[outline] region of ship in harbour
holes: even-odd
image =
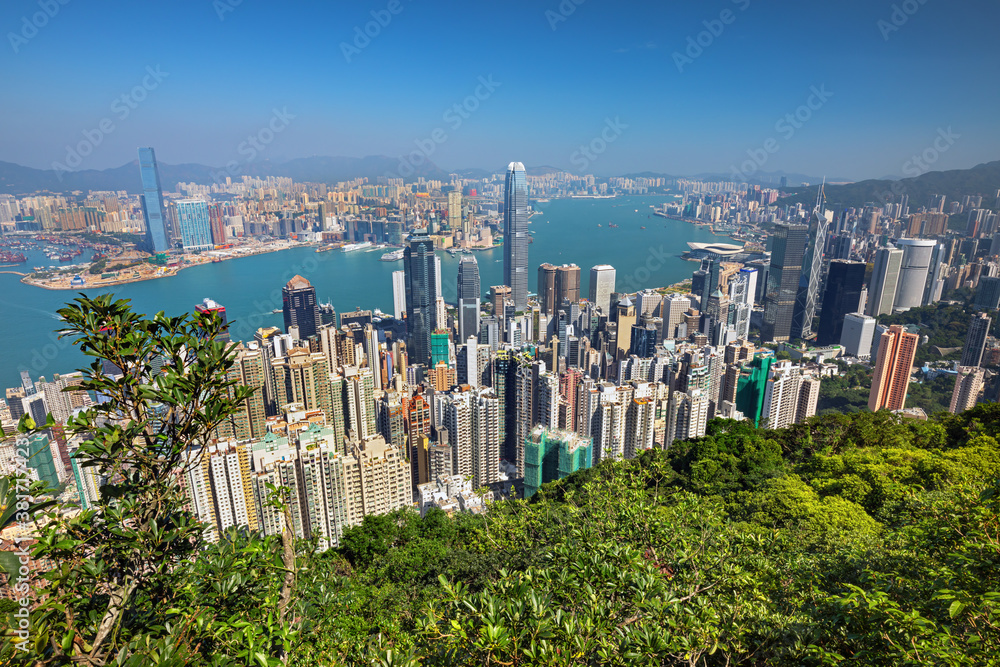
[[[404,255],[405,249],[398,249],[383,254],[379,260],[387,262],[397,261],[403,259]]]
[[[372,247],[373,243],[365,241],[367,242],[363,242],[348,244],[343,246],[342,249],[345,252],[350,252],[364,249]]]

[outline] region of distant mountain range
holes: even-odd
[[[224,169],[198,164],[159,164],[161,180],[165,191],[175,192],[179,182],[212,183],[230,176],[236,181],[244,174],[258,177],[275,176],[289,177],[298,182],[332,183],[366,177],[372,181],[381,176],[446,180],[452,172],[464,178],[479,179],[503,172],[507,165],[500,165],[493,171],[477,168],[448,171],[428,162],[416,167],[385,156],[370,156],[362,158],[313,156],[280,162],[261,160],[241,165],[230,174]],[[911,208],[929,205],[932,194],[944,194],[950,202],[967,194],[978,194],[984,197],[983,207],[996,207],[996,193],[1000,187],[1000,160],[978,165],[970,169],[926,173],[918,177],[899,180],[879,179],[843,183],[849,179],[827,178],[826,194],[828,206],[836,209],[886,201],[888,196],[908,195]],[[136,195],[141,190],[137,161],[109,169],[57,173],[0,161],[0,193],[22,195],[47,192],[54,193],[95,190],[123,190]],[[809,182],[809,187],[788,187],[783,190],[791,196],[779,200],[783,203],[813,204],[820,177],[777,171],[757,173],[753,183],[776,186],[783,175],[791,183]],[[731,181],[734,176],[724,173],[703,173],[685,177],[700,180]],[[543,175],[564,170],[544,165],[525,168],[529,175]],[[646,177],[680,178],[676,175],[646,171],[624,175],[631,178]],[[845,184],[829,185],[838,181]]]
[[[240,165],[230,173],[223,168],[194,164],[171,165],[162,162],[158,164],[162,186],[167,191],[176,191],[177,182],[192,182],[209,185],[230,175],[235,181],[244,175],[261,177],[272,176],[289,177],[298,182],[332,183],[366,177],[372,180],[380,176],[400,177],[402,171],[407,178],[420,176],[430,179],[448,179],[449,172],[427,163],[417,167],[407,164],[401,165],[399,158],[380,156],[370,156],[362,158],[340,157],[316,157],[300,158],[278,163],[262,160]],[[65,192],[95,190],[124,190],[135,195],[142,191],[137,160],[116,168],[67,172],[37,169],[0,161],[0,193],[21,195],[44,192]]]
[[[898,202],[903,194],[907,195],[911,210],[924,206],[930,206],[932,195],[945,195],[948,201],[959,200],[966,195],[982,195],[984,208],[997,208],[997,194],[1000,189],[1000,160],[978,165],[970,169],[928,172],[916,177],[898,180],[874,179],[839,185],[827,185],[825,191],[828,208],[841,209],[848,207],[859,207],[873,203],[881,205],[889,201]],[[785,188],[793,196],[780,199],[779,203],[801,203],[805,206],[812,206],[815,202],[818,184],[803,188]]]

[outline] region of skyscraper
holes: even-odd
[[[467,235],[470,231],[463,221],[462,216],[462,192],[460,190],[449,192],[447,196],[448,210],[448,223],[450,228],[453,232],[460,229]]]
[[[140,173],[143,191],[141,198],[145,223],[145,242],[146,250],[151,253],[159,253],[167,251],[170,247],[166,230],[165,209],[156,159],[154,149],[150,147],[138,148]]]
[[[926,289],[927,279],[930,269],[932,256],[937,242],[933,240],[923,239],[899,239],[895,244],[903,250],[899,277],[899,281],[893,306],[893,311],[898,312],[905,311],[922,305]]]
[[[897,410],[904,408],[909,382],[919,337],[917,334],[907,333],[901,325],[892,325],[880,338],[879,346],[869,401],[869,409],[874,412],[880,409]]]
[[[466,253],[460,260],[457,279],[459,340],[465,342],[471,336],[478,337],[480,326],[481,287],[478,263],[474,255]]]
[[[208,206],[205,201],[197,199],[185,199],[176,202],[178,220],[182,244],[185,250],[208,250],[213,248]]]
[[[536,290],[540,306],[541,312],[550,316],[554,314],[559,304],[556,297],[556,282],[557,266],[546,262],[538,266],[538,274]]]
[[[392,272],[392,284],[393,294],[394,316],[396,319],[401,320],[405,317],[406,311],[406,286],[405,271],[400,270]]]
[[[813,211],[807,248],[800,276],[795,308],[793,312],[792,335],[804,339],[811,336],[813,324],[819,292],[824,250],[826,244],[828,227],[832,217],[832,212],[826,212],[825,205],[824,188],[822,185],[818,191],[816,204]]]
[[[880,248],[876,250],[873,271],[869,288],[865,314],[874,317],[884,314],[890,314],[895,300],[903,254],[902,250],[893,247],[889,248]]]
[[[615,290],[615,286],[616,272],[615,268],[609,265],[597,265],[592,268],[590,273],[589,294],[589,301],[596,306],[600,308],[605,315],[610,315],[610,303],[611,295]]]
[[[866,264],[862,262],[854,262],[843,260],[832,260],[830,264],[816,339],[817,344],[824,345],[839,343],[847,314],[858,312],[866,270]]]
[[[528,189],[525,168],[521,162],[510,162],[506,175],[503,207],[504,227],[504,284],[511,287],[515,310],[524,311],[527,307],[528,279]]]
[[[972,316],[961,358],[960,365],[968,367],[977,367],[981,365],[986,342],[993,319],[985,313],[981,312]]]
[[[842,324],[842,331],[839,343],[845,348],[846,353],[866,361],[870,357],[876,322],[875,318],[856,312],[846,315]]]
[[[529,498],[535,494],[541,485],[564,478],[576,471],[588,468],[592,466],[593,444],[592,439],[582,437],[570,431],[554,430],[538,424],[531,432],[525,447],[525,497]]]
[[[564,301],[568,301],[572,304],[578,303],[580,299],[580,268],[575,264],[564,264],[556,268],[555,294],[556,302],[556,310],[563,306]]]
[[[809,227],[804,225],[777,223],[774,229],[771,262],[764,302],[764,321],[762,329],[762,337],[765,342],[789,340],[792,335],[792,322]]]
[[[406,281],[406,302],[408,345],[409,359],[412,364],[429,364],[431,357],[431,335],[436,327],[436,305],[437,263],[432,240],[424,233],[414,233],[410,238],[409,243],[404,252],[404,266]]]
[[[283,313],[284,322],[286,333],[293,326],[298,327],[300,340],[305,340],[317,334],[320,324],[320,318],[315,289],[308,280],[299,275],[294,275],[282,289]]]

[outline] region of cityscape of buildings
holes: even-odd
[[[0,228],[13,232],[133,232],[151,257],[223,252],[253,237],[308,240],[321,252],[335,245],[377,244],[402,255],[403,269],[391,274],[392,313],[360,309],[340,313],[320,302],[310,281],[296,274],[281,287],[283,328],[260,327],[250,340],[232,340],[232,378],[255,390],[206,442],[192,443],[183,482],[192,509],[218,535],[232,526],[276,534],[290,521],[296,535],[332,547],[365,516],[410,507],[479,512],[493,499],[534,496],[542,485],[607,460],[621,459],[704,435],[711,418],[741,419],[779,429],[815,416],[823,379],[842,373],[837,361],[874,367],[869,407],[915,416],[905,405],[922,334],[905,326],[879,324],[880,317],[939,302],[958,289],[973,289],[976,308],[960,359],[948,371],[956,377],[949,407],[954,412],[997,397],[992,366],[1000,355],[989,312],[1000,307],[1000,241],[996,216],[977,195],[911,212],[907,200],[828,211],[822,185],[813,207],[779,205],[779,191],[745,184],[647,178],[598,180],[559,173],[529,176],[522,162],[511,162],[503,176],[442,182],[386,178],[380,183],[298,184],[286,178],[248,178],[211,185],[177,184],[178,193],[165,194],[152,147],[138,150],[142,196],[89,192],[80,207],[64,196],[0,197]],[[532,198],[660,192],[678,193],[655,213],[709,225],[742,244],[690,244],[685,256],[694,262],[690,283],[619,292],[615,267],[604,263],[589,267],[589,290],[583,295],[580,265],[531,264],[528,228]],[[76,464],[74,443],[60,425],[99,398],[71,388],[82,379],[75,373],[34,380],[24,372],[20,386],[7,389],[1,419],[9,425],[26,413],[42,424],[51,412],[57,425],[32,440],[32,473],[53,487],[67,488],[86,509],[106,481]],[[503,285],[482,285],[475,249],[503,244]],[[456,275],[442,275],[440,252],[462,253]],[[226,320],[225,304],[207,299],[191,307]],[[13,444],[0,444],[0,474],[9,470]],[[275,511],[268,488],[277,488],[289,514]],[[948,229],[955,214],[968,217],[966,230]],[[537,293],[529,292],[529,271],[537,271]],[[446,302],[444,285],[454,285],[456,298]]]

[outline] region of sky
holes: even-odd
[[[105,169],[135,160],[137,146],[154,146],[161,163],[223,165],[229,160],[383,155],[415,162],[426,159],[447,170],[469,168],[501,169],[512,160],[602,176],[648,171],[681,175],[715,172],[749,175],[780,171],[853,179],[912,176],[923,171],[962,168],[1000,158],[1000,88],[993,79],[1000,68],[1000,4],[994,0],[951,2],[940,0],[806,2],[747,0],[604,2],[597,0],[545,0],[472,3],[395,0],[269,3],[253,0],[88,3],[81,0],[6,0],[0,8],[0,119],[0,160],[38,168]]]

